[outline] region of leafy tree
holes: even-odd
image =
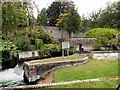
[[[90,14],[88,19],[86,20],[89,20],[91,24],[87,25],[91,28],[95,28],[99,27],[106,28],[118,28],[119,30],[120,26],[120,21],[119,17],[120,13],[119,10],[120,12],[120,1],[117,1],[113,3],[108,3],[106,8],[102,10],[100,9],[97,11],[93,12]]]
[[[81,19],[77,11],[77,9],[76,11],[74,6],[72,7],[71,7],[68,13],[68,15],[65,21],[64,30],[68,31],[69,33],[69,38],[71,34],[71,32],[75,33],[73,32],[78,32],[80,29],[80,21]]]
[[[102,10],[100,9],[96,11],[93,11],[89,16],[88,20],[89,20],[91,24],[87,25],[91,28],[95,28],[99,27],[98,22],[99,24],[98,19],[99,21],[100,17]]]
[[[20,2],[13,2],[15,3],[11,2],[3,2],[2,5],[2,26],[3,36],[6,35],[8,34],[6,33],[11,33],[16,29],[19,27],[26,27],[27,25],[27,14],[26,7],[27,7],[24,3]]]
[[[58,18],[61,13],[65,13],[68,12],[68,11],[72,4],[72,2],[53,2],[49,8],[48,6],[47,12],[48,22],[49,26],[55,26],[56,23]]]
[[[94,29],[93,29],[87,32],[86,35],[87,38],[96,38],[97,40],[94,45],[95,47],[100,49],[101,47],[105,47],[114,48],[114,50],[117,44],[117,40],[116,35],[117,37],[118,31],[116,29],[102,28],[96,28]]]
[[[72,6],[69,11],[68,13],[61,14],[57,20],[56,26],[60,29],[65,30],[69,32],[69,37],[71,37],[70,34],[71,36],[71,32],[78,32],[80,29],[80,19],[81,19],[77,11],[78,10],[75,10],[74,6]]]
[[[46,9],[44,7],[38,15],[37,20],[37,24],[40,25],[46,26],[47,24],[47,18]]]
[[[83,15],[81,19],[81,23],[80,24],[81,30],[83,33],[91,28],[92,25],[91,20],[90,20]]]
[[[18,50],[25,50],[23,51],[28,50],[28,48],[30,44],[29,40],[27,40],[22,37],[21,37],[17,39],[15,44],[18,48]]]
[[[120,9],[120,1],[116,2],[107,4],[109,5],[106,7],[107,8],[103,10],[100,16],[100,19],[97,21],[100,23],[98,23],[100,27],[107,27],[116,28],[120,28],[120,21],[119,17],[120,11],[119,13]]]
[[[66,18],[68,17],[68,13],[63,13],[65,14],[60,14],[58,20],[57,18],[57,23],[55,24],[59,29],[60,30],[64,30],[65,22]]]

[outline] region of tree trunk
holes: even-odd
[[[69,30],[69,38],[71,38],[71,32]]]

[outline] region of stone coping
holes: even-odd
[[[36,63],[37,61],[41,61],[40,60],[36,60],[27,62],[25,62],[25,64],[32,65],[36,65],[40,64],[38,65],[45,64],[56,63],[61,62],[65,62],[78,61],[85,60],[89,58],[90,57],[86,57],[84,58],[71,60],[65,60],[61,61],[63,60],[59,61],[55,61],[45,62],[40,62]],[[47,59],[42,59],[45,60],[49,60]],[[49,59],[53,59],[55,58],[51,58]],[[35,63],[34,64],[34,62],[35,62]]]

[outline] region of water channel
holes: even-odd
[[[0,71],[0,87],[9,87],[13,86],[24,85],[25,84],[23,80],[23,72],[24,74],[23,66],[21,66],[17,64],[14,68],[7,69],[2,71]]]

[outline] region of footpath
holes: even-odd
[[[0,89],[2,90],[10,90],[15,89],[13,90],[18,89],[25,89],[38,88],[48,87],[60,85],[65,85],[69,84],[82,83],[92,82],[101,81],[105,81],[114,80],[118,80],[120,77],[116,76],[114,77],[109,77],[97,78],[91,79],[81,80],[77,80],[64,82],[50,83],[39,84],[31,85],[25,85],[21,86],[11,87],[7,88],[9,87],[3,88]]]

